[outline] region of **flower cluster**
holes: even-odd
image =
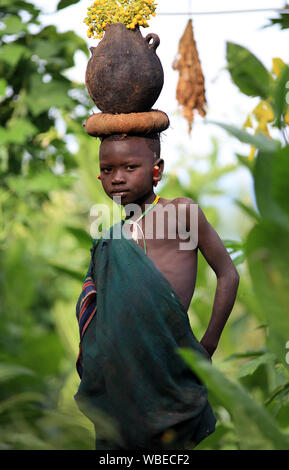
[[[148,22],[151,16],[155,16],[156,5],[155,0],[95,0],[92,5],[93,6],[88,7],[87,17],[83,21],[88,27],[87,35],[89,38],[102,39],[106,26],[113,23],[122,23],[129,29],[134,29],[137,25],[145,27],[149,27]]]

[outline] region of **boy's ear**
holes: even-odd
[[[159,168],[159,172],[161,176],[164,170],[164,161],[163,159],[159,157],[159,158],[154,161],[153,166],[158,166]]]
[[[164,169],[164,160],[161,158],[156,159],[153,164],[154,169],[153,178],[153,182],[154,186],[157,186],[158,182],[161,180],[163,171]]]

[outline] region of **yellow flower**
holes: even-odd
[[[284,120],[287,125],[289,125],[289,108],[288,108],[284,115]]]
[[[264,121],[265,123],[274,121],[274,113],[270,105],[265,101],[261,101],[255,108],[253,111],[253,113],[258,121]]]
[[[252,121],[250,115],[249,115],[246,120],[243,126],[245,128],[253,128]]]
[[[248,157],[249,161],[252,161],[256,152],[256,148],[253,146],[252,145],[250,153]]]
[[[282,59],[278,58],[274,58],[272,59],[273,67],[273,71],[274,75],[279,76],[279,75],[284,67],[286,67],[286,65]]]
[[[91,33],[96,34],[96,37],[102,37],[107,24],[116,23],[122,23],[129,29],[135,29],[137,24],[144,27],[149,27],[147,20],[150,20],[150,13],[155,17],[156,0],[96,0],[92,2],[91,6],[87,8],[87,17],[84,22],[89,26]],[[98,18],[99,23],[95,24]]]
[[[261,132],[262,133],[268,137],[270,138],[271,137],[269,131],[268,127],[266,122],[262,121],[259,124],[259,125],[256,130],[256,134],[257,133]]]

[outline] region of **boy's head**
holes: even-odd
[[[100,151],[99,153],[101,181],[104,189],[107,195],[112,198],[117,196],[121,198],[121,204],[134,203],[141,200],[153,193],[153,185],[160,180],[163,171],[164,163],[160,156],[160,138],[159,134],[150,134],[146,135],[112,135],[101,139]]]

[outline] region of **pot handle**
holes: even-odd
[[[153,33],[149,33],[144,39],[148,44],[150,48],[156,51],[156,50],[160,43],[160,39],[158,35]],[[152,38],[153,40],[153,42],[151,44],[150,41]]]

